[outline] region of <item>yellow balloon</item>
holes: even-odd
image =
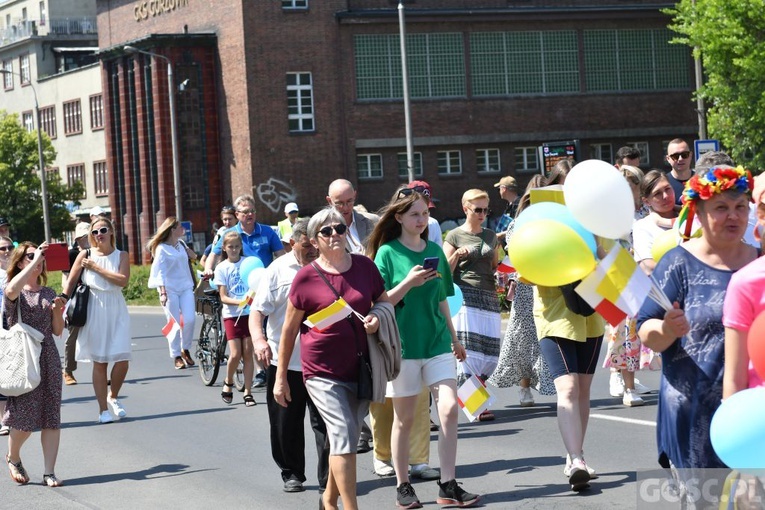
[[[554,287],[567,284],[582,279],[594,270],[596,263],[595,258],[584,240],[574,229],[560,222],[549,219],[539,219],[525,224],[515,231],[508,246],[508,254],[518,272],[526,279],[538,285]]]
[[[664,232],[663,232],[654,238],[651,250],[652,258],[656,263],[670,250],[680,244],[680,239],[679,232],[675,229],[670,229]]]

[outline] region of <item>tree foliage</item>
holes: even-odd
[[[694,48],[694,55],[701,58],[705,75],[704,84],[699,92],[707,103],[708,115],[708,129],[711,136],[720,140],[726,151],[738,162],[759,170],[765,169],[765,65],[765,12],[762,0],[682,0],[676,4],[675,8],[667,11],[674,19],[669,27],[681,35],[677,40]]]
[[[27,132],[20,123],[17,115],[0,110],[0,198],[0,216],[7,218],[11,225],[11,232],[15,240],[29,240],[35,242],[42,242],[44,238],[43,211],[40,186],[37,136],[36,132]],[[62,233],[73,229],[73,220],[65,205],[68,200],[79,206],[79,197],[85,192],[80,182],[71,187],[65,185],[58,174],[52,172],[47,179],[47,198],[49,210],[51,233],[54,238],[60,238]],[[43,133],[42,140],[44,161],[47,168],[55,159],[56,153],[47,135]]]

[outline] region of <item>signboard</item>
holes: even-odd
[[[575,161],[579,159],[579,140],[571,140],[569,141],[547,142],[540,147],[543,175],[547,176],[559,161],[565,159],[572,159]]]
[[[704,153],[712,151],[720,151],[720,145],[719,140],[696,140],[694,143],[694,150],[696,161],[697,162],[698,160]]]
[[[191,246],[193,241],[192,222],[188,221],[181,221],[181,225],[185,230],[184,241],[187,245]]]

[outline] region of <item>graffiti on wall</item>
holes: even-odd
[[[294,188],[288,183],[276,178],[272,177],[265,182],[257,185],[256,190],[257,198],[270,210],[275,213],[280,212],[287,203],[296,201],[297,194]]]

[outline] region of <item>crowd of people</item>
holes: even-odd
[[[762,265],[759,228],[765,226],[765,204],[760,203],[765,186],[719,151],[702,156],[693,173],[688,143],[678,139],[669,143],[667,158],[671,172],[639,169],[640,153],[631,147],[618,151],[616,165],[633,191],[635,224],[623,243],[674,305],[669,312],[648,298],[638,314],[613,327],[596,312],[571,307],[571,287],[544,287],[511,273],[506,296],[512,305],[503,336],[495,276],[504,248],[514,241],[515,221],[531,204],[532,189],[564,184],[573,162],[562,160],[547,176],[535,175],[522,191],[514,177],[504,177],[494,185],[507,205],[494,230],[488,227],[490,195],[480,188],[464,191],[461,203],[466,220],[443,236],[431,214],[435,200],[428,182],[415,181],[399,188],[376,215],[357,208],[354,185],[343,178],[329,183],[325,208],[301,220],[297,203],[288,203],[277,231],[256,221],[255,198],[243,194],[221,212],[221,226],[202,258],[202,275],[218,289],[229,352],[221,399],[231,405],[234,373],[242,360],[245,406],[255,406],[252,386],[265,385],[272,455],[282,477],[284,492],[303,492],[306,479],[304,420],[307,409],[317,449],[320,508],[356,508],[357,456],[370,433],[374,444],[373,468],[378,475],[396,477],[395,502],[400,509],[422,507],[410,479],[437,480],[437,503],[462,507],[474,506],[482,496],[467,491],[457,480],[458,386],[472,376],[499,387],[518,386],[520,406],[534,406],[532,388],[543,395],[557,395],[557,417],[566,459],[563,471],[573,491],[585,489],[598,474],[583,458],[593,376],[599,362],[611,371],[609,392],[630,407],[644,404],[640,394],[650,391],[634,377],[640,369],[662,369],[657,425],[659,463],[667,469],[724,467],[711,445],[708,426],[722,398],[763,383],[752,368],[746,350],[747,332],[762,306]],[[99,424],[129,415],[119,399],[131,358],[129,313],[121,292],[131,278],[127,254],[116,248],[113,224],[103,215],[76,226],[70,268],[58,297],[46,285],[45,254],[48,244],[15,243],[6,235],[0,235],[0,290],[3,294],[3,325],[7,328],[20,320],[45,334],[41,359],[42,383],[29,394],[0,400],[1,434],[10,434],[6,461],[12,478],[21,485],[30,481],[21,461],[20,449],[33,430],[41,430],[47,486],[61,485],[54,471],[59,439],[62,383],[74,385],[77,362],[91,362]],[[168,321],[178,325],[167,339],[175,370],[194,366],[196,254],[184,242],[181,221],[170,216],[160,226],[146,247],[153,259],[148,286],[155,289]],[[53,338],[66,328],[61,313],[78,285],[89,286],[88,319],[83,327],[68,326],[63,369]],[[380,392],[366,386],[367,374],[378,370],[369,336],[390,347],[397,373]],[[685,224],[695,223],[697,231],[659,257],[654,249],[664,233],[676,226],[681,205]],[[249,284],[242,270],[246,257],[257,257],[265,269],[250,303],[243,307]],[[430,430],[437,430],[439,469],[429,466]],[[454,314],[446,300],[459,291],[463,301]],[[489,408],[478,416],[479,422],[496,419]],[[598,258],[604,257],[606,240],[599,240]],[[754,225],[756,242],[743,242]]]

